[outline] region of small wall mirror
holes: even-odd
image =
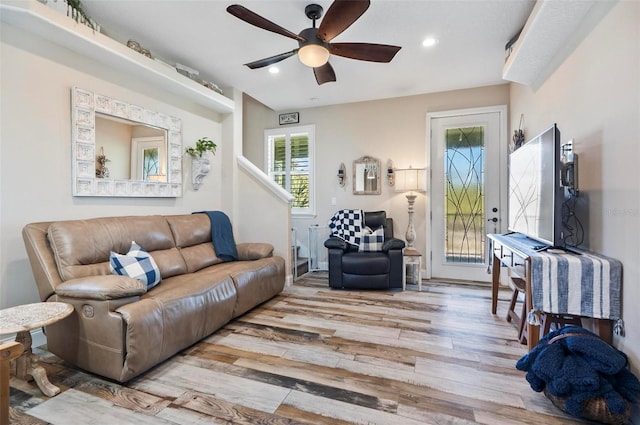
[[[380,173],[381,167],[380,162],[378,159],[367,156],[363,156],[353,162],[353,195],[376,195],[381,193],[381,178]]]
[[[72,91],[72,120],[73,196],[154,197],[182,197],[182,149],[181,120],[82,89],[75,87]]]

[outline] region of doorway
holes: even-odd
[[[427,219],[427,251],[431,254],[426,256],[427,276],[435,278],[489,282],[486,234],[502,232],[502,224],[506,216],[507,141],[506,120],[506,106],[498,106],[432,113],[427,114],[427,132],[431,174],[429,189],[430,215]]]

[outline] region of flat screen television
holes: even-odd
[[[508,207],[509,213],[508,230],[522,234],[542,243],[534,248],[541,249],[547,247],[564,247],[562,223],[562,207],[565,197],[565,191],[561,184],[561,155],[560,132],[555,124],[548,129],[524,144],[509,155],[509,186]]]

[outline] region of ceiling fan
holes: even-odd
[[[318,29],[315,22],[322,17],[323,8],[317,4],[310,4],[305,7],[305,15],[313,21],[313,27],[302,30],[299,34],[293,33],[240,5],[231,5],[226,9],[230,14],[252,25],[293,39],[298,41],[299,47],[293,50],[246,64],[251,70],[271,65],[297,54],[302,63],[313,68],[316,80],[319,85],[336,80],[335,71],[328,61],[330,54],[358,60],[389,63],[402,47],[389,45],[368,43],[329,43],[333,39],[345,30],[359,18],[368,8],[370,4],[370,0],[335,0],[329,8]]]

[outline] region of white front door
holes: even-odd
[[[487,273],[488,259],[486,233],[501,233],[503,220],[506,215],[506,168],[507,158],[506,121],[506,106],[494,107],[427,114],[431,174],[429,195],[431,208],[430,230],[427,238],[431,255],[427,257],[427,274],[434,278],[456,279],[489,282],[491,276]]]

